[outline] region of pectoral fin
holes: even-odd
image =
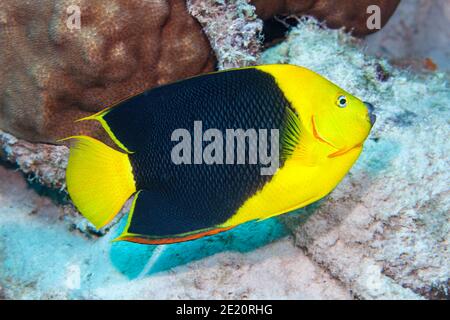
[[[313,138],[308,136],[298,115],[291,107],[288,107],[285,122],[283,128],[283,133],[281,139],[281,156],[285,159],[293,158],[299,163],[306,166],[315,166],[317,162],[314,150],[314,143]]]

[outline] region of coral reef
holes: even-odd
[[[75,1],[61,0],[28,1],[5,0],[0,2],[0,121],[0,129],[21,138],[31,141],[55,143],[57,139],[77,133],[89,133],[95,136],[100,130],[91,122],[73,124],[74,120],[98,111],[115,102],[154,86],[186,77],[213,70],[215,62],[207,39],[201,30],[199,23],[188,13],[184,0],[131,1],[121,0],[79,0]],[[71,6],[78,6],[80,15],[80,28],[70,24],[76,11],[70,11]]]
[[[335,0],[279,0],[273,1],[257,0],[250,1],[255,5],[258,16],[265,20],[277,15],[282,15],[287,16],[291,15],[302,16],[312,16],[321,21],[326,21],[327,26],[331,28],[340,28],[344,27],[347,31],[351,31],[354,36],[363,36],[378,31],[375,29],[369,29],[366,22],[370,14],[366,12],[369,5],[378,5],[381,10],[381,27],[385,25],[395,10],[401,0],[361,0],[357,1]]]
[[[255,65],[261,51],[262,35],[262,21],[256,16],[254,6],[250,5],[247,0],[189,0],[188,3],[189,12],[201,23],[203,29],[209,40],[218,60],[218,69],[225,69]]]
[[[385,60],[366,55],[355,39],[340,31],[326,29],[310,19],[301,21],[283,43],[264,52],[257,63],[291,63],[305,66],[325,76],[347,90],[375,104],[378,120],[360,158],[349,174],[330,196],[315,204],[286,216],[241,226],[231,231],[196,241],[165,246],[145,246],[129,243],[111,243],[124,227],[125,218],[102,231],[103,237],[93,237],[94,230],[67,205],[55,205],[49,197],[39,196],[19,174],[0,165],[0,298],[108,298],[112,299],[147,298],[221,298],[406,299],[448,299],[449,279],[450,195],[448,190],[450,146],[445,139],[449,136],[450,95],[448,74],[433,72],[416,73],[395,68]],[[210,8],[202,0],[190,0],[189,9],[202,24],[223,68],[256,63],[251,57],[259,52],[260,21],[255,18],[253,8],[244,0],[212,0]],[[0,156],[8,159],[43,184],[59,189],[64,188],[64,170],[68,149],[64,146],[28,143],[0,131]],[[47,62],[33,57],[51,56],[45,49],[39,55],[22,43],[25,49],[16,50],[25,58],[17,71],[2,62],[13,61],[11,55],[0,58],[8,77],[0,77],[1,100],[0,128],[5,110],[20,118],[25,116],[3,106],[23,106],[31,101],[32,113],[40,114],[37,107],[42,101],[37,92],[44,92],[40,70]],[[89,59],[83,54],[97,50],[95,46],[86,51],[51,34],[62,41],[58,49],[65,53],[57,62],[69,68],[67,46],[74,46],[74,59]],[[88,64],[82,64],[84,69],[61,69],[73,73],[71,81],[87,81],[80,86],[91,89],[99,84],[83,78],[91,72]],[[68,108],[81,98],[72,96],[66,85],[68,80],[56,77],[52,80],[63,84],[59,93],[48,96],[61,102],[63,92],[72,98],[63,101]],[[0,34],[0,42],[4,45],[6,35],[17,37],[17,32],[24,32],[22,17],[32,16],[26,9],[22,15],[12,15],[19,27]],[[7,1],[0,3],[0,24],[13,25],[3,13],[25,3]],[[181,1],[152,1],[145,5],[170,4],[164,8],[187,10]],[[35,119],[37,131],[31,124],[26,131],[37,140],[45,127],[37,125],[48,113]],[[108,2],[111,6],[95,1],[93,8],[104,8],[106,17],[114,13],[114,5],[123,1]],[[48,8],[37,8],[44,18],[33,23],[46,26],[50,15]],[[210,64],[208,56],[203,65],[184,62],[190,72]],[[229,36],[215,40],[229,23],[234,24]],[[236,38],[237,26],[249,24],[246,34]],[[148,30],[142,16],[137,13],[138,26]],[[167,21],[157,39],[163,39],[171,17]],[[194,44],[175,41],[172,45],[184,48]],[[83,104],[83,113],[93,112],[90,104]],[[29,74],[23,70],[32,65],[38,68]],[[39,27],[29,34],[40,39]],[[30,96],[18,89],[30,86]],[[179,71],[176,63],[164,66]],[[50,25],[56,27],[61,21],[56,18]],[[227,12],[231,8],[245,8],[237,12]],[[156,15],[146,23],[158,23]],[[162,74],[148,73],[152,80]],[[120,88],[121,79],[112,84]],[[188,16],[189,24],[198,25]],[[54,12],[62,12],[57,4]],[[149,13],[140,7],[144,16]]]
[[[450,146],[446,140],[450,133],[450,93],[448,76],[441,73],[414,74],[391,67],[387,62],[364,55],[352,39],[341,32],[320,29],[315,23],[305,22],[298,28],[293,30],[284,43],[265,52],[261,61],[265,63],[291,63],[305,66],[324,75],[345,89],[376,105],[377,122],[365,146],[362,156],[346,178],[327,199],[302,211],[306,215],[314,213],[305,224],[298,225],[296,219],[286,219],[294,233],[296,244],[305,250],[314,261],[328,269],[331,274],[345,283],[357,298],[411,298],[421,295],[427,297],[448,297],[450,223],[450,194],[448,188],[450,158]]]

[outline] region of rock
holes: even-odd
[[[61,191],[65,191],[65,174],[69,153],[69,149],[64,146],[60,146],[28,142],[24,140],[20,140],[13,136],[0,130],[0,157],[15,164],[22,172],[28,175],[31,181],[35,181],[47,187],[57,189]]]
[[[285,43],[265,51],[261,63],[291,63],[305,66],[323,75],[355,95],[373,103],[376,109],[377,121],[358,161],[348,175],[326,199],[299,212],[309,217],[305,224],[298,224],[298,218],[290,218],[285,220],[294,233],[297,246],[303,248],[314,261],[329,270],[332,275],[340,280],[359,298],[369,299],[380,298],[428,298],[439,297],[448,299],[450,226],[450,193],[447,185],[450,180],[450,146],[447,140],[450,135],[450,95],[448,75],[441,73],[415,74],[394,68],[385,61],[365,55],[354,41],[342,32],[322,29],[312,22],[302,22],[298,29],[293,29]],[[380,66],[390,77],[379,78]]]
[[[369,29],[367,26],[367,20],[371,13],[367,13],[368,6],[373,5],[379,6],[381,10],[381,28],[385,25],[399,4],[400,0],[371,0],[349,1],[321,0],[277,0],[273,1],[259,0],[252,0],[251,3],[255,5],[258,16],[265,20],[269,19],[276,15],[287,16],[291,15],[302,16],[312,16],[321,21],[326,21],[326,25],[331,28],[344,28],[356,36],[363,36],[378,31],[377,29]]]
[[[247,66],[255,64],[261,52],[262,46],[262,22],[256,15],[254,6],[250,5],[247,0],[188,0],[188,5],[189,11],[201,24],[205,33],[210,41],[212,47],[218,60],[218,69],[224,69],[235,68]]]
[[[184,0],[131,1],[121,0],[81,0],[77,1],[59,0],[28,1],[2,0],[0,7],[0,129],[28,141],[55,143],[57,139],[81,133],[104,137],[99,126],[92,122],[74,124],[74,120],[98,111],[129,96],[154,86],[213,70],[215,61],[208,42],[198,23],[187,11]],[[81,24],[79,30],[71,24],[74,12],[70,7],[75,4],[79,8]]]

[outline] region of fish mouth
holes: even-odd
[[[377,118],[375,114],[374,115],[375,108],[372,103],[364,101],[363,103],[364,103],[367,108],[368,112],[368,118],[371,125],[373,127],[375,123]]]
[[[341,156],[346,154],[354,149],[355,149],[362,146],[362,143],[359,143],[350,148],[339,148],[334,145],[330,142],[323,138],[319,133],[316,127],[314,117],[313,115],[311,118],[313,133],[314,136],[317,140],[330,146],[337,150],[337,151],[332,153],[328,155],[328,158],[333,158]]]

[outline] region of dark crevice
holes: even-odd
[[[265,48],[270,47],[279,43],[285,39],[287,33],[290,29],[298,24],[298,18],[292,17],[276,16],[268,20],[264,21],[263,28],[264,41],[263,43]]]

